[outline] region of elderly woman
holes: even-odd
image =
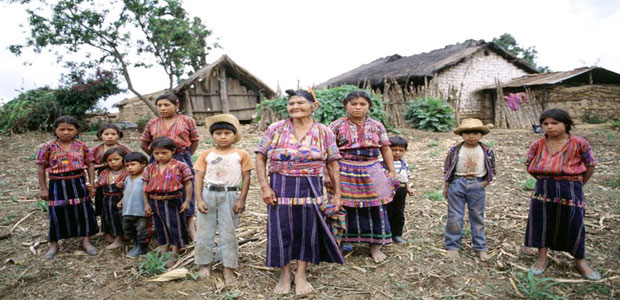
[[[152,119],[148,122],[141,137],[141,147],[146,153],[151,154],[150,144],[155,138],[163,136],[167,137],[174,141],[177,150],[173,158],[186,164],[193,170],[193,164],[191,158],[199,144],[199,136],[195,120],[191,117],[179,114],[179,100],[176,95],[169,93],[160,96],[154,101],[160,116]],[[187,192],[192,193],[190,207],[185,213],[188,238],[193,241],[195,233],[195,224],[194,220],[195,210],[195,198],[192,190]]]
[[[263,200],[268,206],[267,243],[266,266],[282,268],[280,278],[273,292],[277,294],[285,294],[289,292],[292,283],[290,262],[297,259],[297,267],[294,280],[296,295],[303,295],[313,292],[313,286],[307,281],[306,270],[308,262],[316,264],[322,261],[344,264],[344,259],[337,244],[328,227],[320,209],[323,200],[323,177],[325,165],[329,177],[335,188],[330,201],[338,211],[340,207],[339,166],[337,161],[340,157],[334,136],[331,130],[313,119],[311,114],[320,106],[312,92],[287,90],[289,96],[287,108],[290,118],[270,125],[255,150],[257,155],[256,162],[257,174],[261,187]],[[269,170],[270,184],[267,180],[266,160],[270,160]]]

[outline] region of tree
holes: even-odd
[[[519,58],[523,59],[531,65],[540,72],[547,73],[552,71],[548,66],[538,66],[536,61],[537,57],[537,51],[534,46],[529,47],[525,48],[519,46],[515,38],[511,34],[505,33],[500,36],[492,40],[492,42]]]
[[[190,64],[194,70],[205,64],[205,57],[213,47],[218,47],[217,43],[209,47],[205,39],[212,34],[198,17],[191,19],[183,8],[181,0],[110,0],[103,6],[101,1],[91,0],[60,0],[51,5],[44,1],[12,0],[24,4],[39,3],[41,7],[28,7],[26,11],[31,29],[24,45],[13,45],[9,47],[10,51],[19,56],[24,48],[32,48],[37,54],[45,49],[52,51],[59,47],[65,49],[66,53],[84,54],[85,61],[79,63],[82,67],[91,68],[104,64],[110,64],[123,76],[128,89],[144,102],[158,116],[157,108],[148,101],[133,86],[130,67],[152,67],[143,58],[143,53],[149,53],[165,71],[169,79],[169,88],[172,89],[174,77],[178,80],[185,72],[185,67]],[[132,61],[131,55],[138,57],[138,61]],[[60,55],[57,60],[63,61],[64,57]],[[136,33],[143,35],[136,38]]]

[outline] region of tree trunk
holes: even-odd
[[[155,116],[159,116],[159,113],[155,105],[142,96],[139,92],[134,89],[128,70],[128,68],[122,57],[118,51],[116,51],[115,54],[116,59],[121,63],[121,69],[129,90],[135,94],[138,98],[144,102],[147,106],[155,115]]]

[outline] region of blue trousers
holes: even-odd
[[[486,243],[484,219],[485,197],[485,190],[479,183],[483,180],[478,178],[469,180],[462,177],[456,177],[449,185],[447,196],[448,206],[447,223],[445,233],[445,248],[449,250],[459,250],[463,233],[463,226],[465,206],[467,204],[471,227],[472,243],[472,249],[479,251],[487,251]]]

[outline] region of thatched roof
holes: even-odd
[[[197,80],[208,80],[211,76],[215,76],[214,73],[221,65],[225,68],[226,76],[237,79],[246,86],[256,91],[261,91],[265,98],[272,98],[275,96],[275,92],[267,85],[248,71],[236,63],[226,55],[222,55],[219,59],[197,71],[174,88],[174,92],[177,94],[192,84]]]
[[[515,78],[505,83],[500,83],[503,88],[509,88],[529,86],[535,86],[552,85],[560,83],[575,84],[615,84],[620,85],[620,74],[614,72],[600,67],[582,67],[570,71],[554,72],[539,74],[533,74]],[[496,85],[490,85],[483,88],[484,89],[497,89]]]
[[[319,87],[330,87],[346,84],[361,85],[365,82],[370,82],[372,86],[382,85],[385,79],[395,79],[403,82],[411,78],[420,78],[427,77],[431,78],[443,70],[462,62],[476,52],[487,49],[494,52],[503,57],[520,68],[529,73],[537,73],[538,71],[526,62],[509,53],[502,48],[493,43],[482,40],[467,40],[465,42],[447,46],[441,49],[431,51],[427,53],[422,53],[406,57],[403,57],[397,54],[390,56],[378,59],[368,64],[363,65],[320,84]]]

